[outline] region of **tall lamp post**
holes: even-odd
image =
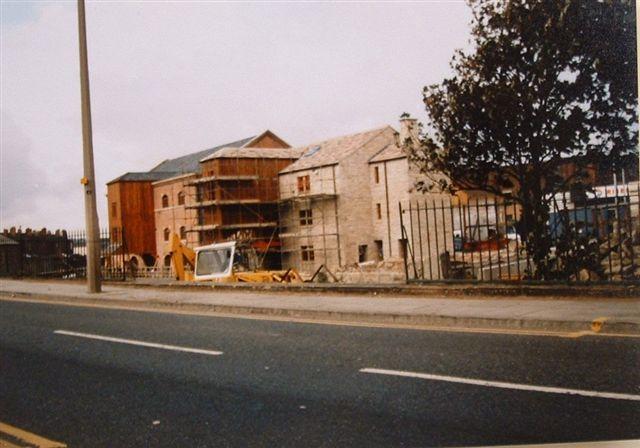
[[[96,208],[95,179],[93,152],[89,82],[87,48],[85,14],[85,7],[84,0],[77,0],[79,43],[81,93],[82,126],[83,142],[83,158],[84,176],[81,180],[84,189],[87,250],[87,283],[89,293],[97,293],[101,291],[101,285],[99,268],[99,255],[100,249],[98,217]]]

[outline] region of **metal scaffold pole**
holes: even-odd
[[[84,190],[86,231],[87,235],[87,285],[89,293],[97,293],[101,291],[99,256],[100,249],[99,228],[96,206],[96,195],[92,137],[89,81],[84,0],[78,0],[77,4],[78,14],[79,46],[81,98],[83,145],[83,161],[84,175],[81,180]]]

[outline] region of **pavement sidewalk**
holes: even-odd
[[[325,292],[269,291],[199,288],[105,285],[101,294],[88,294],[83,283],[68,281],[13,280],[1,279],[0,284],[0,298],[8,300],[26,298],[112,306],[145,307],[190,311],[270,316],[298,319],[325,320],[361,323],[522,330],[552,332],[594,332],[640,335],[640,298],[602,298],[593,297],[571,298],[526,298],[486,297],[458,298],[418,297],[414,295],[396,295],[370,296],[359,294],[329,294]]]

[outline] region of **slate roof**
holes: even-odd
[[[153,182],[171,177],[176,175],[176,173],[161,171],[150,171],[146,172],[141,172],[125,173],[121,176],[117,177],[111,181],[106,184],[108,185],[117,182],[142,182],[146,181]]]
[[[392,139],[395,132],[389,125],[371,130],[340,137],[313,144],[298,148],[302,153],[300,159],[279,172],[282,174],[317,167],[338,164],[342,160],[348,157],[374,139],[387,132]]]
[[[176,175],[176,172],[153,171],[148,172],[128,172],[107,183],[109,184],[122,181],[156,181],[168,178]]]
[[[255,136],[245,143],[245,145],[249,146],[256,141],[258,141],[264,137],[268,135],[270,135],[274,138],[282,143],[283,143],[283,148],[290,148],[291,146],[290,144],[282,139],[277,135],[270,130],[268,129],[256,136]]]
[[[298,148],[247,148],[225,147],[202,159],[201,162],[218,158],[266,158],[289,159],[298,159],[302,154],[302,149]]]
[[[177,158],[165,160],[147,172],[128,172],[108,182],[107,185],[121,181],[149,181],[153,182],[166,179],[188,173],[200,173],[199,161],[203,158],[208,157],[220,149],[231,146],[240,147],[252,141],[256,137],[250,137],[244,139],[185,155]]]
[[[373,163],[405,158],[408,156],[403,149],[399,147],[395,144],[390,144],[385,147],[379,152],[372,157],[369,161],[369,163]]]
[[[219,150],[226,147],[241,147],[254,139],[254,137],[250,137],[241,140],[225,144],[193,153],[173,159],[169,159],[162,162],[150,170],[152,172],[172,172],[176,174],[195,172],[200,172],[200,168],[199,163],[202,159],[207,157]]]
[[[18,243],[12,239],[2,234],[0,234],[0,246],[14,245],[18,245]]]

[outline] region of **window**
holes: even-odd
[[[117,216],[117,206],[116,202],[112,202],[111,207],[111,214],[113,218],[116,218]]]
[[[301,157],[302,158],[310,157],[311,156],[318,152],[321,148],[321,146],[317,145],[307,150]]]
[[[306,210],[301,210],[299,211],[300,223],[301,226],[312,225],[313,223],[312,214],[312,210],[310,209],[304,209]]]
[[[301,252],[302,260],[303,262],[314,261],[315,257],[313,248],[312,244],[307,246],[301,246]]]
[[[169,228],[165,228],[163,234],[164,232],[164,240],[165,242],[169,241],[170,234],[170,230]]]
[[[407,239],[399,239],[398,241],[398,245],[400,257],[406,260],[407,254],[407,249],[408,243]]]
[[[177,201],[178,205],[184,205],[185,203],[185,195],[183,191],[180,191],[177,196]]]
[[[362,245],[358,246],[358,259],[359,263],[363,263],[363,262],[367,261],[367,245]]]
[[[208,275],[221,274],[227,272],[230,268],[232,262],[231,251],[230,249],[219,248],[219,249],[202,250],[197,253],[196,274],[199,275]]]
[[[185,226],[181,226],[179,230],[180,230],[180,239],[185,240],[186,240],[187,236],[186,228]]]
[[[310,191],[310,178],[309,174],[304,176],[298,176],[297,179],[297,186],[298,192],[306,192]]]
[[[381,220],[382,218],[382,212],[381,205],[380,203],[376,203],[376,215],[378,220]]]
[[[169,207],[169,199],[167,195],[165,194],[166,195],[162,195],[162,201],[161,199],[162,208],[166,208]]]
[[[375,240],[374,242],[376,246],[378,258],[379,261],[384,259],[383,246],[383,241],[381,240]]]
[[[377,185],[380,181],[379,172],[379,167],[377,166],[375,167],[374,168],[374,176],[375,182]]]

